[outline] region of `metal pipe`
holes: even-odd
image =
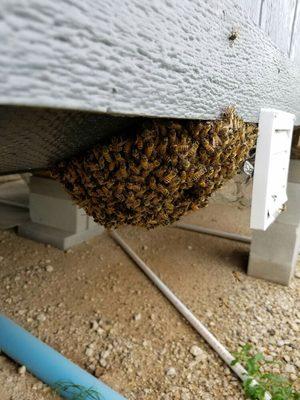
[[[176,228],[192,231],[200,233],[214,236],[231,240],[238,241],[250,244],[251,242],[251,238],[247,236],[217,230],[210,228],[203,227],[191,224],[180,223],[176,223],[172,225]]]
[[[83,388],[92,389],[98,393],[100,398],[104,400],[125,400],[125,398],[111,389],[99,380],[73,363],[56,351],[4,316],[0,314],[0,349],[8,356],[21,365],[25,365],[28,371],[52,388],[61,382],[77,385]],[[70,399],[74,398],[74,393],[71,385],[69,389],[60,392],[61,396]],[[96,398],[88,395],[85,400],[91,400]]]
[[[211,228],[202,227],[197,225],[192,224],[178,223],[174,223],[173,227],[185,230],[197,232],[198,233],[210,235],[235,241],[243,242],[244,243],[251,244],[251,237],[246,236],[234,233],[216,230]],[[299,256],[300,254],[300,249],[299,251]]]

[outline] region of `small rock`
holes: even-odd
[[[54,269],[52,265],[47,265],[46,267],[46,271],[50,273],[54,271]]]
[[[91,324],[91,328],[93,331],[97,331],[97,330],[99,326],[98,322],[96,321],[92,321]]]
[[[103,328],[99,327],[96,331],[99,336],[102,336],[105,332],[105,330]]]
[[[296,271],[294,276],[296,277],[294,278],[300,279],[300,271]],[[1,260],[0,259],[0,261],[1,261]]]
[[[296,374],[296,369],[294,365],[290,364],[286,364],[285,368],[285,372],[287,373]]]
[[[203,350],[199,347],[195,345],[193,345],[190,349],[190,353],[195,357],[199,357],[199,356],[203,355]]]
[[[4,257],[2,256],[0,256],[0,261],[1,263],[4,259]]]
[[[133,318],[136,322],[137,321],[141,320],[141,316],[142,317],[140,313],[136,314],[133,316]]]
[[[194,248],[190,245],[187,246],[188,250],[192,250]]]
[[[106,351],[102,351],[101,354],[101,359],[105,359],[109,357],[110,353],[110,351],[108,350],[104,350]]]
[[[143,245],[142,248],[142,249],[146,251],[147,249],[148,251],[148,246],[147,245]]]
[[[94,373],[95,377],[100,378],[102,375],[102,368],[100,367],[96,367],[95,371]]]
[[[94,352],[93,348],[89,347],[88,347],[85,352],[86,356],[91,357],[93,356]]]
[[[104,369],[107,365],[107,363],[106,359],[102,358],[100,360],[100,364]]]
[[[26,366],[22,365],[24,366],[19,367],[18,370],[18,374],[22,376],[24,376],[26,373]]]
[[[190,400],[191,398],[189,393],[187,392],[183,392],[181,395],[180,400]]]
[[[166,375],[170,377],[175,377],[177,373],[175,368],[173,367],[171,367],[166,370]]]
[[[274,359],[272,355],[265,355],[265,360],[268,362],[273,362]]]
[[[45,314],[41,313],[39,314],[38,314],[36,318],[39,322],[43,322],[46,321],[46,317]]]

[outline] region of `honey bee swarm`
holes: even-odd
[[[250,150],[256,142],[257,130],[256,125],[245,123],[231,108],[223,115],[222,119],[214,121],[162,120],[154,120],[146,122],[131,135],[124,137],[115,137],[105,144],[100,144],[81,155],[59,163],[52,169],[52,175],[62,183],[77,205],[83,208],[98,223],[108,228],[114,228],[124,224],[135,225],[150,228],[173,223],[190,210],[194,210],[206,206],[209,198],[214,191],[222,186],[223,182],[233,177],[248,156]]]

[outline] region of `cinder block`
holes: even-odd
[[[28,222],[18,227],[18,235],[40,242],[44,243],[49,244],[62,250],[66,250],[91,238],[104,232],[104,228],[99,225],[91,229],[89,229],[73,234],[72,233],[51,227],[30,222]]]
[[[275,221],[266,231],[253,230],[248,268],[248,275],[276,282],[284,285],[288,285],[293,277],[298,256],[298,250],[300,246],[300,228]]]
[[[280,283],[284,285],[288,285],[294,273],[300,247],[300,184],[289,182],[287,188],[288,200],[286,209],[266,231],[253,230],[248,267],[248,274],[252,276]]]
[[[58,198],[68,200],[70,200],[70,197],[61,184],[53,179],[44,177],[36,176],[31,176],[30,178],[29,187],[30,193],[40,194],[41,195]]]
[[[103,227],[95,223],[92,218],[87,216],[84,210],[77,207],[59,183],[49,178],[32,176],[29,185],[30,193],[29,197],[30,217],[31,221],[19,227],[19,235],[42,242],[47,243],[64,250],[93,236],[100,234],[104,231]]]
[[[84,211],[72,203],[71,199],[64,199],[57,197],[52,197],[48,195],[37,194],[35,193],[30,193],[29,199],[30,209],[30,217],[32,222],[75,233],[79,232],[88,228],[88,217]]]
[[[299,183],[300,185],[300,159],[291,159],[290,161],[289,176],[288,181],[294,183]]]

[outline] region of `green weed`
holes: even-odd
[[[231,363],[234,365],[237,363],[241,363],[245,368],[249,376],[243,383],[245,394],[248,399],[257,400],[265,400],[267,394],[271,395],[272,400],[300,400],[300,392],[296,391],[290,381],[286,377],[276,374],[263,372],[263,368],[271,362],[267,361],[262,353],[254,353],[251,344],[245,344],[238,352],[234,353],[235,360]]]

